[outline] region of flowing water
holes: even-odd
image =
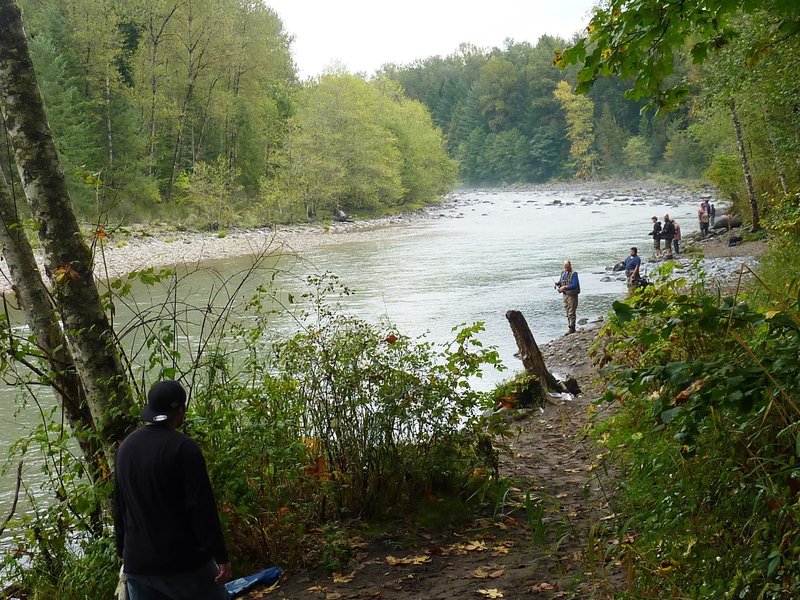
[[[283,264],[292,271],[278,282],[289,293],[304,275],[330,271],[355,292],[345,300],[348,311],[375,323],[385,317],[404,333],[442,342],[452,339],[452,328],[461,323],[485,322],[486,331],[479,337],[485,345],[497,346],[503,361],[512,371],[522,367],[513,356],[517,348],[504,314],[510,309],[521,310],[540,345],[564,333],[567,328],[561,297],[553,288],[567,258],[579,274],[582,290],[578,312],[579,323],[599,319],[609,312],[612,302],[626,294],[624,279],[608,272],[609,267],[626,256],[631,245],[637,245],[643,258],[652,255],[650,216],[668,213],[681,223],[684,235],[697,230],[696,211],[699,200],[672,190],[600,190],[568,186],[561,188],[506,190],[471,190],[455,193],[441,208],[430,211],[430,218],[410,219],[406,224],[387,227],[337,244],[321,246],[304,252],[301,258]],[[34,404],[19,408],[19,391],[0,388],[0,456],[6,456],[9,447],[39,416]],[[199,272],[191,277],[190,301],[204,306],[211,288],[218,288],[220,280],[247,267],[253,260],[246,257],[212,262],[213,270]],[[13,497],[15,473],[0,475],[0,521],[9,512]],[[152,288],[137,290],[139,308],[159,304],[166,298],[154,296]],[[36,482],[41,465],[27,464],[23,473],[26,483]],[[288,335],[296,325],[289,318],[276,321],[277,335]],[[485,389],[510,374],[490,372],[478,386]],[[238,295],[247,297],[258,282],[250,282]],[[131,317],[120,310],[115,322],[124,323]],[[42,394],[42,404],[53,403]]]

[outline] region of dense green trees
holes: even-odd
[[[266,198],[288,215],[315,215],[316,205],[371,210],[428,201],[445,192],[453,180],[453,165],[442,152],[441,139],[424,107],[404,99],[398,87],[343,76],[337,89],[328,78],[299,85],[290,54],[290,40],[276,14],[264,4],[242,0],[139,0],[123,3],[88,0],[22,0],[27,30],[33,36],[32,52],[51,124],[77,210],[87,218],[111,210],[115,219],[151,218],[160,214],[205,227],[221,227],[236,223],[259,224],[274,216],[262,202]],[[311,198],[308,209],[283,211],[301,198]],[[313,140],[312,128],[318,126],[333,138]],[[298,190],[286,186],[300,172]],[[339,144],[328,152],[327,141]]]
[[[270,200],[271,219],[288,220],[300,215],[329,217],[337,210],[361,212],[428,200],[446,192],[455,179],[455,168],[445,151],[441,134],[433,127],[430,116],[422,105],[404,97],[396,83],[388,80],[367,81],[354,75],[341,73],[327,75],[303,87],[297,95],[296,114],[282,154],[284,167],[275,179],[264,181],[263,195]]]
[[[425,104],[445,134],[448,151],[459,161],[461,180],[473,184],[496,184],[520,182],[542,182],[554,178],[628,174],[627,163],[623,149],[630,137],[645,136],[652,155],[645,161],[647,165],[663,166],[667,130],[682,131],[685,127],[677,114],[658,119],[641,119],[642,103],[624,97],[631,84],[617,78],[601,81],[592,91],[588,101],[572,92],[576,82],[576,70],[559,68],[553,64],[553,57],[567,45],[567,41],[544,35],[536,44],[507,42],[505,48],[483,51],[464,45],[451,56],[429,58],[407,66],[387,65],[383,74],[400,82],[407,94]]]

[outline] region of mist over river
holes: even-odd
[[[408,218],[379,229],[361,229],[357,235],[329,235],[323,243],[305,246],[298,259],[284,261],[283,268],[291,268],[291,276],[279,278],[278,285],[290,292],[306,274],[328,271],[338,275],[342,283],[355,292],[344,300],[348,311],[374,323],[385,317],[404,333],[442,342],[452,339],[454,325],[483,321],[487,330],[479,337],[484,344],[496,346],[510,371],[489,373],[477,386],[487,389],[522,366],[513,356],[517,348],[504,314],[511,308],[522,311],[540,345],[564,333],[567,328],[561,297],[553,288],[567,258],[579,274],[582,290],[578,312],[579,324],[597,320],[609,312],[613,301],[626,295],[624,278],[609,272],[609,267],[626,256],[631,245],[637,245],[644,260],[652,255],[651,217],[668,213],[680,223],[685,236],[698,230],[696,214],[700,196],[667,186],[611,187],[570,185],[533,188],[461,190],[450,195],[443,204],[428,210],[426,216]],[[33,403],[18,411],[20,391],[0,388],[0,454],[7,456],[9,447],[40,415]],[[237,273],[253,262],[249,256],[211,261],[214,271],[193,274],[189,301],[201,307],[208,300],[208,290],[228,274]],[[9,513],[16,479],[11,472],[0,477],[0,517]],[[296,325],[292,319],[277,319],[272,339],[291,334]],[[24,469],[24,481],[29,485],[39,477],[40,466],[28,462]],[[144,288],[138,300],[141,307],[161,301]],[[239,293],[244,298],[262,281],[254,281]],[[130,319],[122,311],[115,317],[118,324]],[[41,403],[52,405],[52,400],[42,396]]]

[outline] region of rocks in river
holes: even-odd
[[[742,223],[742,219],[738,216],[722,215],[724,216],[717,217],[714,224],[713,229],[726,229],[730,227],[733,228],[741,227]]]

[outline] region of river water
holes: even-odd
[[[650,217],[667,213],[680,222],[685,235],[697,230],[696,211],[700,200],[673,189],[599,189],[572,185],[556,188],[466,190],[452,194],[442,206],[431,210],[427,218],[411,218],[404,224],[387,227],[340,243],[329,244],[305,251],[300,258],[283,263],[292,272],[280,278],[279,284],[290,292],[306,274],[334,272],[354,293],[346,298],[346,310],[375,323],[385,317],[407,335],[423,335],[440,343],[451,339],[454,325],[483,321],[487,330],[479,337],[484,344],[497,347],[510,372],[489,372],[477,386],[486,389],[520,368],[514,339],[504,315],[511,308],[522,312],[540,345],[564,333],[567,328],[561,297],[554,289],[553,281],[559,277],[564,259],[570,259],[580,278],[582,291],[578,311],[579,323],[597,320],[609,312],[612,302],[626,294],[624,279],[610,274],[608,268],[626,256],[631,245],[637,245],[643,258],[652,254]],[[6,456],[9,447],[39,416],[31,404],[19,411],[19,392],[0,388],[0,456]],[[213,261],[213,271],[194,274],[191,285],[198,306],[207,300],[209,290],[228,274],[239,272],[253,262],[250,257]],[[16,479],[13,473],[0,475],[0,520],[9,512]],[[162,302],[150,289],[141,289],[137,301],[141,307]],[[288,335],[295,326],[291,319],[276,320],[277,336]],[[37,481],[40,466],[27,464],[24,473],[26,483]],[[252,283],[239,294],[247,297],[256,283]],[[124,323],[129,317],[121,311],[116,322]]]

